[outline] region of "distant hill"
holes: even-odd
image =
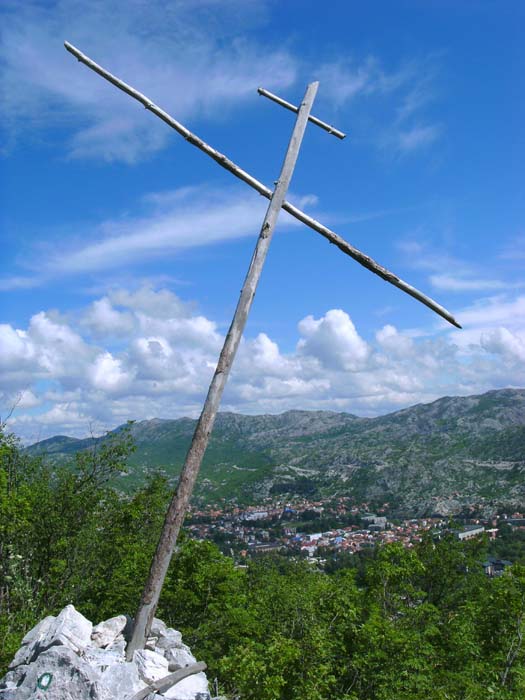
[[[481,504],[484,512],[493,512],[500,506],[525,508],[525,389],[505,389],[467,397],[447,397],[375,418],[361,418],[350,414],[325,411],[289,411],[280,415],[249,416],[231,413],[219,414],[198,482],[197,496],[212,501],[222,497],[249,502],[274,493],[287,498],[300,495],[312,496],[349,495],[358,501],[389,502],[400,513],[417,515],[452,514],[472,504]],[[130,490],[143,481],[149,472],[161,470],[174,480],[179,472],[195,426],[195,420],[183,418],[176,420],[157,419],[135,423],[131,429],[138,449],[130,460],[130,473],[119,481],[119,488]],[[80,440],[58,435],[30,446],[27,452],[62,462],[79,450],[88,449],[106,438]]]

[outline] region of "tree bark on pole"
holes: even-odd
[[[143,648],[149,633],[164,581],[180,529],[183,523],[192,492],[213,427],[225,385],[246,323],[280,210],[283,205],[296,162],[318,85],[315,81],[309,84],[299,110],[279,179],[271,197],[233,319],[224,343],[214,375],[181,473],[176,491],[169,507],[135,620],[133,636],[127,647],[127,658],[131,659],[135,650]]]

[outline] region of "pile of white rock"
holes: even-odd
[[[176,671],[195,664],[196,660],[182,640],[180,632],[166,626],[161,620],[155,619],[146,648],[134,652],[132,661],[127,662],[125,656],[126,641],[130,634],[131,620],[122,615],[94,625],[69,604],[56,617],[48,616],[27,633],[6,674],[0,681],[0,700],[131,700],[139,694],[148,700],[160,700],[165,697],[174,700],[210,700],[206,675],[202,672],[187,676],[163,692],[154,689],[159,681]]]

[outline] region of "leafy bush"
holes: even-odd
[[[485,543],[426,540],[411,550],[392,543],[363,559],[359,568],[319,572],[304,562],[268,556],[239,569],[212,544],[183,538],[169,570],[157,614],[181,631],[197,656],[207,661],[210,678],[217,677],[222,691],[242,700],[428,700],[521,700],[525,695],[525,569],[516,564],[497,580],[484,577],[481,568]],[[22,635],[46,614],[55,613],[70,602],[95,622],[116,614],[135,612],[170,495],[164,478],[152,474],[146,486],[126,498],[109,487],[113,475],[123,470],[133,446],[127,431],[98,452],[84,452],[68,467],[52,468],[23,454],[14,437],[0,430],[0,665],[4,670],[19,645]]]

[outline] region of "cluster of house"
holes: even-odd
[[[275,551],[302,555],[312,559],[317,559],[330,553],[343,552],[352,554],[387,543],[400,542],[406,547],[411,547],[421,541],[426,532],[431,531],[438,537],[450,531],[461,541],[487,534],[491,539],[497,536],[496,520],[484,521],[474,520],[460,528],[451,531],[448,519],[440,517],[401,520],[394,525],[384,514],[366,512],[368,504],[353,505],[343,498],[336,502],[310,501],[305,499],[298,503],[268,503],[263,506],[216,508],[193,512],[193,521],[188,526],[191,535],[198,539],[214,539],[241,557]],[[304,532],[311,529],[316,517],[341,517],[351,515],[353,523],[318,532]],[[484,563],[486,573],[491,576],[500,574],[510,562],[492,559]],[[514,527],[525,526],[525,519],[520,513],[503,518]],[[310,516],[309,527],[305,527],[305,513]]]

